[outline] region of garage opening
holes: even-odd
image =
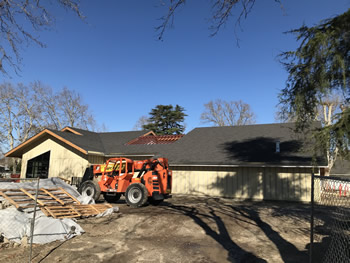
[[[27,161],[27,165],[26,178],[38,178],[36,177],[43,178],[48,178],[49,168],[50,155],[50,151],[47,152],[38,156]]]

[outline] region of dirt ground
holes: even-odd
[[[77,220],[86,232],[82,235],[66,241],[34,246],[33,254],[34,262],[184,262],[308,262],[309,224],[310,206],[297,203],[233,201],[229,199],[175,196],[158,206],[149,205],[138,209],[130,208],[121,200],[116,205],[120,208],[120,212],[104,218],[93,218]],[[29,248],[21,246],[17,248],[0,249],[0,262],[28,262]]]

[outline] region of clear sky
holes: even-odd
[[[158,41],[154,28],[161,22],[157,19],[167,12],[161,5],[162,0],[132,0],[124,1],[100,0],[98,1],[82,1],[81,10],[86,17],[86,21],[82,22],[70,12],[54,8],[57,23],[52,30],[39,33],[41,40],[47,44],[47,48],[42,49],[33,44],[23,50],[23,62],[21,76],[11,75],[11,79],[0,76],[4,81],[28,83],[39,80],[57,90],[65,86],[82,94],[85,103],[89,104],[91,110],[100,126],[103,122],[109,131],[120,131],[131,130],[140,116],[145,115],[158,104],[178,104],[185,108],[187,116],[185,122],[187,127],[186,132],[196,127],[210,125],[201,123],[200,116],[204,109],[204,104],[214,99],[235,100],[242,100],[250,105],[257,116],[257,123],[273,123],[279,92],[285,85],[287,74],[278,61],[277,55],[283,51],[292,50],[297,47],[294,37],[282,33],[299,27],[304,23],[309,26],[317,23],[321,20],[345,12],[350,6],[350,0],[283,0],[283,9],[273,0],[256,1],[254,8],[242,25],[242,31],[237,31],[241,47],[237,46],[234,31],[235,16],[216,37],[209,37],[211,1],[195,0],[189,1],[176,13],[174,28],[167,30],[163,41]]]

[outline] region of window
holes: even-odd
[[[280,141],[276,141],[276,153],[279,153],[280,151]]]
[[[48,178],[49,169],[50,151],[47,152],[29,160],[28,159],[27,165],[26,178],[38,178],[36,177],[43,178]]]

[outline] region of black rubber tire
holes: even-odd
[[[164,200],[165,199],[156,200],[151,197],[150,197],[148,201],[149,201],[149,203],[155,206],[156,206],[163,202]]]
[[[87,196],[91,196],[95,201],[99,199],[101,192],[101,190],[99,184],[95,181],[89,180],[87,180],[80,185],[79,192],[83,195]]]
[[[114,203],[118,201],[120,199],[121,195],[122,194],[118,193],[115,195],[108,195],[108,194],[104,192],[103,195],[105,200],[109,203]]]
[[[130,185],[129,185],[127,189],[125,194],[125,198],[127,205],[128,205],[135,208],[145,205],[148,199],[148,191],[146,187],[141,183],[134,183]]]

